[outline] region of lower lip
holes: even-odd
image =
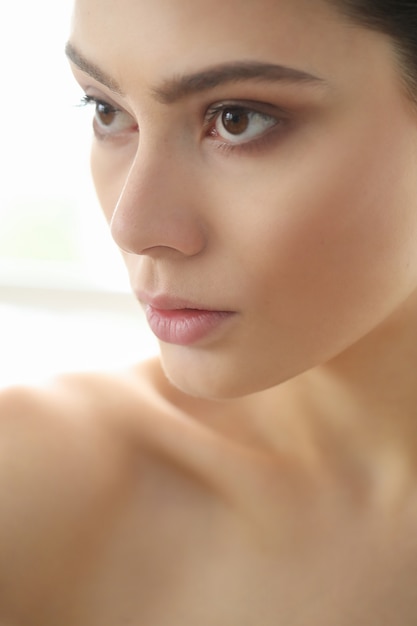
[[[209,311],[194,309],[162,310],[148,305],[145,310],[147,319],[151,329],[158,339],[166,343],[181,345],[190,345],[204,338],[233,316],[235,313],[219,311]]]

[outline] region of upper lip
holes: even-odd
[[[219,309],[202,305],[198,303],[194,302],[174,296],[170,296],[166,294],[156,294],[152,295],[142,291],[136,291],[136,298],[143,304],[159,310],[180,310],[187,309],[207,311],[211,310],[215,311]]]

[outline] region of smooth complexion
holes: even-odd
[[[113,117],[96,115],[92,163],[97,190],[117,244],[124,250],[133,288],[146,305],[161,297],[188,301],[191,308],[235,312],[233,321],[221,332],[185,347],[166,342],[161,345],[162,363],[169,378],[184,391],[205,397],[237,397],[273,387],[292,378],[311,389],[310,369],[322,370],[321,386],[335,374],[349,386],[352,373],[360,376],[363,393],[374,395],[375,379],[381,392],[393,350],[384,343],[395,334],[397,351],[414,344],[415,325],[411,320],[417,282],[416,141],[416,114],[403,91],[392,44],[382,35],[349,25],[325,3],[302,0],[236,3],[170,2],[123,2],[114,16],[109,2],[85,0],[77,2],[71,39],[74,72],[88,96],[116,109]],[[175,92],[173,82],[223,65],[248,63],[280,64],[313,78],[281,80],[256,76],[226,80]],[[250,110],[249,133],[230,137],[213,110],[227,105]],[[88,74],[80,57],[93,66]]]
[[[293,0],[254,2],[124,2],[113,16],[110,2],[77,1],[70,50],[75,76],[88,96],[109,104],[115,115],[103,118],[98,104],[91,162],[97,191],[115,239],[124,253],[134,292],[147,307],[162,299],[186,301],[190,308],[233,313],[225,323],[189,342],[161,342],[161,361],[166,375],[182,392],[199,398],[228,399],[216,420],[237,438],[257,436],[269,446],[281,448],[282,419],[291,419],[334,449],[352,454],[352,471],[368,477],[388,501],[414,474],[417,434],[415,415],[417,396],[413,373],[417,367],[417,176],[417,112],[406,94],[392,42],[383,35],[350,25],[328,3]],[[228,133],[221,112],[226,106],[245,108],[248,129],[235,135]],[[230,77],[229,67],[245,64],[279,65],[287,70],[261,76],[250,70]],[[225,77],[215,80],[220,66]],[[189,404],[181,394],[175,402]]]
[[[415,373],[417,369],[417,112],[406,92],[391,40],[347,22],[328,1],[313,0],[77,0],[68,52],[75,75],[94,109],[93,172],[98,194],[114,237],[124,254],[133,288],[161,339],[161,357],[117,376],[71,375],[39,390],[15,389],[0,395],[0,490],[8,504],[0,508],[0,623],[30,626],[197,626],[416,626],[417,433]]]

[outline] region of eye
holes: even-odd
[[[113,138],[119,137],[128,133],[137,131],[138,127],[133,117],[125,111],[105,101],[90,95],[86,95],[82,100],[81,105],[89,105],[91,104],[95,106],[95,113],[93,121],[93,126],[96,137],[100,139]]]
[[[280,120],[272,115],[237,105],[220,105],[211,108],[208,113],[209,121],[209,128],[208,135],[215,138],[219,138],[229,144],[243,144],[261,137],[269,130],[277,125]]]

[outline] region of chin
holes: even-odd
[[[182,355],[181,359],[162,351],[161,362],[165,376],[172,385],[186,395],[197,398],[216,401],[231,400],[251,395],[276,386],[286,381],[290,376],[280,375],[270,367],[264,373],[250,360],[235,362],[231,363],[228,358],[213,358],[213,354],[194,354]]]
[[[184,394],[198,398],[210,400],[221,400],[238,397],[244,394],[244,385],[239,384],[237,373],[217,365],[218,359],[209,358],[204,354],[196,354],[188,350],[181,350],[181,355],[176,351],[161,349],[161,361],[163,372],[170,383]]]

